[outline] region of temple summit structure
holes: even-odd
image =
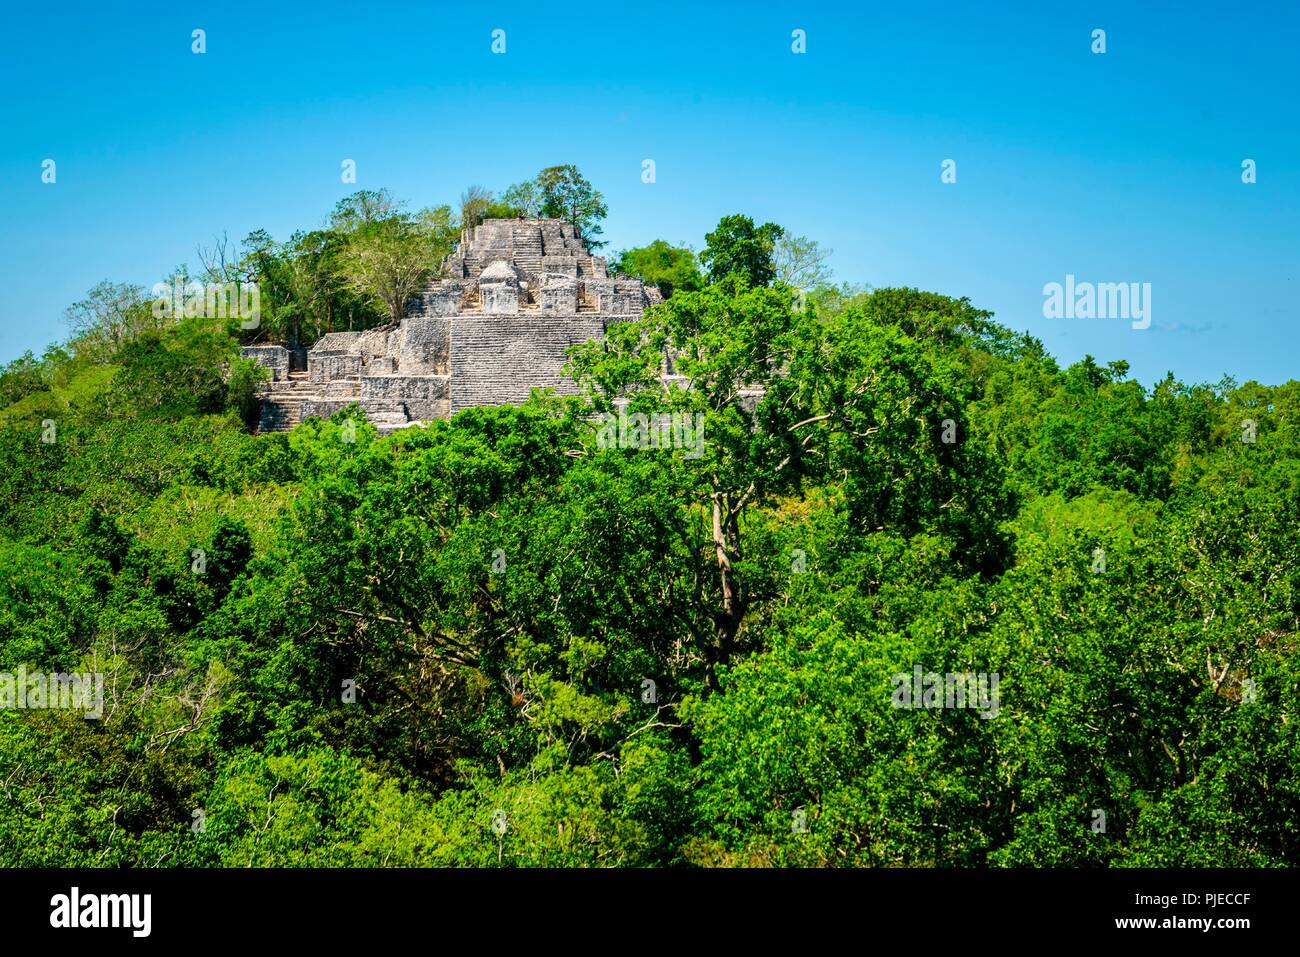
[[[646,307],[663,299],[656,288],[634,278],[609,276],[604,258],[591,254],[570,223],[559,220],[491,219],[463,231],[457,250],[442,263],[441,274],[410,301],[401,323],[358,332],[329,332],[307,350],[275,345],[248,346],[241,351],[272,371],[263,395],[259,431],[285,431],[312,415],[325,418],[355,402],[382,433],[453,414],[466,407],[523,402],[532,388],[550,387],[560,394],[576,394],[577,384],[562,375],[566,348],[603,335],[611,323],[640,319]]]

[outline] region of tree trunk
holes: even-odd
[[[735,640],[747,607],[747,595],[732,566],[732,558],[740,555],[738,516],[732,515],[729,498],[722,492],[714,491],[712,495],[712,536],[719,573],[722,604],[715,616],[715,630],[712,644],[705,649],[707,666],[706,682],[709,690],[717,690],[716,668],[728,662],[733,652]]]

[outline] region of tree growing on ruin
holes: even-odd
[[[491,191],[480,185],[475,184],[468,187],[463,191],[460,197],[460,220],[464,228],[469,229],[480,224],[487,215],[488,210],[494,200]]]
[[[541,195],[540,212],[543,217],[564,219],[571,223],[578,234],[593,251],[606,244],[596,239],[603,231],[600,223],[609,213],[603,197],[581,173],[576,166],[571,164],[544,168],[535,179]]]
[[[346,211],[342,220],[351,226],[346,246],[338,256],[339,265],[351,289],[382,305],[391,323],[399,322],[404,315],[406,304],[433,274],[442,260],[452,249],[459,226],[449,206],[427,208],[412,216],[396,206],[388,206],[386,217],[372,218]]]
[[[391,323],[399,323],[405,313],[406,304],[431,276],[435,262],[435,250],[429,235],[412,221],[399,217],[364,224],[355,231],[341,257],[342,266],[352,289],[382,304]]]

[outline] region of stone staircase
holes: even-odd
[[[411,422],[405,403],[399,400],[361,399],[361,384],[359,376],[351,376],[333,380],[325,394],[320,391],[317,384],[310,382],[306,372],[289,372],[287,380],[272,382],[262,397],[258,433],[288,432],[312,414],[325,419],[355,401],[360,405],[368,420],[383,435],[408,426]]]
[[[288,372],[288,380],[270,382],[268,391],[263,394],[258,429],[259,433],[289,431],[302,421],[302,401],[313,397],[314,391],[305,371]]]
[[[542,271],[543,243],[543,237],[540,227],[532,227],[522,226],[515,229],[513,236],[513,257],[515,265],[526,273],[538,273]]]

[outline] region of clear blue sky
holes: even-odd
[[[1274,383],[1298,376],[1297,262],[1300,257],[1300,75],[1296,62],[1298,3],[740,3],[536,4],[335,3],[324,0],[291,12],[275,4],[130,4],[10,5],[0,37],[0,264],[0,360],[63,338],[62,309],[102,278],[150,285],[224,231],[234,240],[261,226],[278,238],[321,223],[336,201],[352,189],[387,187],[416,206],[453,201],[472,182],[499,190],[547,165],[575,162],[607,197],[611,249],[662,238],[696,245],[723,214],[740,211],[824,242],[838,280],[917,287],[970,298],[1009,326],[1035,333],[1061,360],[1125,358],[1148,385],[1170,370],[1186,381],[1217,381],[1222,374]],[[1068,274],[1087,281],[1152,283],[1152,327],[1136,331],[1124,320],[1044,319],[1042,287]],[[358,185],[340,184],[340,162],[357,161]],[[1258,184],[1240,182],[1244,158],[1257,160]],[[190,53],[194,28],[207,30],[207,54]],[[507,30],[507,54],[490,53],[494,28]],[[1089,51],[1094,27],[1108,32],[1104,56]],[[807,54],[791,53],[791,30],[807,32]],[[45,158],[57,160],[57,184],[40,183]],[[957,161],[957,184],[940,183],[940,164]],[[640,182],[645,158],[657,163],[657,183]]]

